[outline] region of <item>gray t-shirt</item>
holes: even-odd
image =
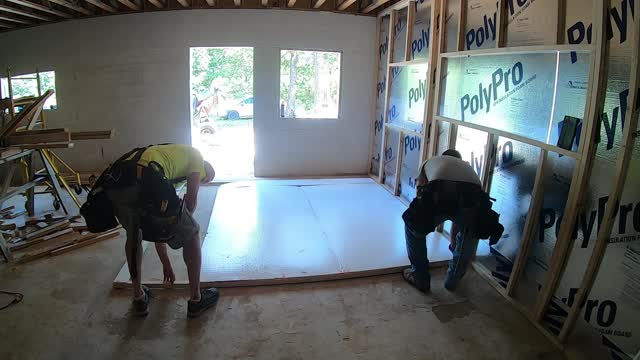
[[[472,168],[467,162],[452,156],[445,155],[443,156],[437,156],[429,159],[421,166],[421,170],[425,175],[428,181],[443,180],[472,183],[481,186],[481,181]]]

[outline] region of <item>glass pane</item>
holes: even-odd
[[[290,50],[281,50],[280,69],[280,116],[284,118],[308,118],[337,119],[339,111],[341,59],[341,52],[312,51]]]
[[[497,2],[494,0],[468,0],[466,13],[465,40],[464,49],[467,50],[487,48],[496,48],[497,24]]]
[[[490,254],[483,256],[478,255],[477,260],[484,264],[491,272],[495,279],[505,288],[509,280],[513,264],[520,250],[524,228],[530,205],[540,153],[540,149],[530,145],[501,137],[498,142],[498,150],[495,168],[491,183],[490,196],[496,199],[492,207],[500,216],[500,222],[505,228],[502,238],[495,245],[491,245]]]
[[[411,6],[415,6],[415,11],[413,29],[413,38],[411,44],[411,59],[426,59],[428,58],[430,39],[431,13],[431,9],[430,2],[424,0],[420,0],[409,5]]]
[[[397,158],[398,154],[397,154],[399,142],[399,131],[391,128],[388,128],[386,133],[387,139],[386,145],[384,153],[384,170],[383,183],[389,187],[393,189],[395,185]]]
[[[379,61],[378,76],[378,82],[376,88],[376,100],[375,119],[373,123],[374,129],[373,149],[372,150],[370,167],[369,172],[376,175],[378,174],[381,156],[380,152],[382,144],[382,130],[384,122],[384,107],[386,84],[386,79],[388,59],[389,27],[390,16],[386,16],[382,18],[380,29],[380,44],[378,54]]]
[[[462,159],[470,164],[480,179],[481,177],[484,164],[485,154],[485,150],[487,146],[487,133],[485,132],[469,128],[462,126],[458,126],[455,149],[459,151],[462,156]]]
[[[415,65],[391,67],[390,78],[389,119],[389,123],[407,129],[418,132],[422,132],[424,118],[425,104],[427,94],[426,77],[428,69],[428,64],[419,64]]]
[[[416,194],[416,179],[418,175],[419,162],[422,144],[421,137],[413,135],[405,135],[403,141],[403,158],[401,168],[401,174],[400,195],[407,200],[410,201],[414,199]]]
[[[507,1],[508,19],[507,46],[511,47],[516,46],[555,45],[557,41],[557,19],[556,12],[558,0],[513,1]]]
[[[441,86],[443,91],[438,110],[440,115],[505,131],[543,142],[549,142],[552,124],[561,121],[566,114],[583,118],[585,105],[584,97],[572,98],[576,91],[570,84],[583,84],[587,81],[583,76],[588,73],[589,61],[579,61],[569,66],[571,53],[542,53],[540,54],[509,54],[446,59],[444,63],[447,75]],[[564,71],[561,78],[558,71]],[[556,79],[566,81],[561,84]],[[561,107],[557,99],[562,101]]]
[[[48,90],[53,90],[54,94],[47,99],[43,107],[45,109],[57,109],[57,104],[55,80],[55,71],[39,72],[40,82],[40,92],[38,92],[38,88],[37,73],[13,76],[11,78],[11,85],[13,97],[15,99],[38,96],[38,94],[43,94]],[[4,98],[9,98],[9,83],[7,78],[0,78],[0,92]],[[19,107],[16,111],[20,111]]]
[[[571,179],[575,166],[575,160],[549,151],[542,181],[543,197],[542,207],[530,246],[525,266],[514,295],[517,300],[528,308],[532,309],[545,276],[550,264],[550,260],[556,243],[561,219],[565,209],[571,183]]]
[[[407,32],[407,8],[403,8],[397,12],[396,22],[393,29],[394,33],[394,43],[392,55],[392,62],[400,62],[405,61],[405,55]]]

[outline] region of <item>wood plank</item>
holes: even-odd
[[[436,115],[435,118],[441,121],[448,122],[454,125],[467,127],[486,132],[500,136],[505,137],[550,151],[558,153],[575,159],[580,161],[581,154],[558,147],[554,145],[548,144],[519,135],[473,123],[460,121],[442,116]]]
[[[397,11],[392,11],[390,16],[389,27],[389,45],[387,53],[387,64],[391,63],[393,59],[393,51],[395,40],[395,34],[394,27],[397,17]],[[383,184],[384,172],[384,167],[385,161],[384,157],[387,140],[387,130],[386,126],[383,126],[381,136],[379,169],[378,176],[378,183]],[[389,112],[390,87],[391,81],[390,76],[391,72],[390,71],[391,67],[387,65],[385,87],[385,98],[383,108],[383,124],[388,124]]]
[[[110,13],[115,13],[117,12],[116,8],[112,7],[112,6],[105,3],[100,0],[83,0],[101,9]]]
[[[20,264],[42,258],[47,256],[54,250],[73,244],[76,240],[83,236],[76,233],[70,233],[46,242],[41,242],[29,250],[20,252],[14,254],[14,263]]]
[[[89,131],[75,132],[71,132],[71,141],[88,140],[109,139],[113,138],[114,132],[113,128],[112,130]]]
[[[345,10],[356,2],[356,0],[344,0],[343,2],[339,4],[337,10],[343,11]]]
[[[389,2],[389,0],[375,0],[375,1],[366,7],[362,10],[362,13],[366,14]],[[317,2],[324,2],[324,0],[320,0]]]
[[[95,234],[89,234],[83,239],[76,241],[72,244],[53,250],[50,255],[55,256],[83,247],[94,244],[98,242],[116,237],[120,235],[120,233],[117,229],[109,232],[103,233],[97,236]],[[93,235],[89,237],[88,235]]]
[[[380,80],[380,59],[381,55],[379,52],[381,41],[381,36],[382,18],[379,16],[376,20],[376,38],[374,55],[376,60],[375,63],[373,79],[375,86],[373,87],[372,117],[372,122],[369,131],[369,158],[367,166],[368,168],[373,165],[374,153],[375,155],[374,149],[376,129],[377,113],[376,115],[378,92],[377,85]],[[368,174],[371,170],[367,170]]]
[[[4,144],[7,146],[11,146],[29,144],[57,143],[66,142],[71,142],[71,134],[68,132],[54,132],[38,134],[31,134],[30,131],[20,131],[9,136],[4,139]]]
[[[458,52],[465,51],[465,42],[467,10],[467,0],[459,0],[459,16],[458,27],[457,48]]]
[[[10,206],[1,210],[0,211],[0,215],[3,215],[7,213],[11,212],[11,210],[15,209],[15,206],[11,205],[13,206]]]
[[[23,157],[31,155],[33,152],[33,150],[8,149],[7,149],[0,149],[0,151],[2,158],[0,158],[0,165],[10,162]]]
[[[595,53],[590,64],[589,85],[587,97],[588,101],[585,116],[586,130],[581,133],[579,151],[583,156],[582,160],[578,163],[574,171],[566,207],[563,215],[563,219],[548,269],[545,275],[535,307],[534,314],[535,319],[539,322],[543,320],[545,312],[563,272],[569,250],[573,242],[572,235],[577,219],[578,211],[584,206],[583,202],[592,168],[592,164],[596,151],[595,137],[598,130],[597,120],[603,110],[606,93],[609,43],[606,37],[606,23],[604,19],[608,19],[608,0],[596,0],[593,5],[594,12],[593,33]]]
[[[10,213],[3,215],[3,218],[6,219],[14,219],[24,215],[28,213],[27,212],[26,210],[24,211],[17,212],[13,213]]]
[[[12,134],[22,121],[26,121],[30,122],[35,115],[39,113],[42,109],[46,100],[55,92],[52,90],[47,90],[43,95],[39,97],[33,102],[20,112],[2,128],[0,130],[0,139]]]
[[[9,29],[15,28],[16,26],[12,24],[1,22],[0,23],[0,28],[4,28]],[[0,105],[0,111],[6,109],[10,107],[8,106],[6,106],[6,108],[4,103],[3,103],[1,104]]]
[[[287,7],[293,7],[295,5],[296,1],[297,0],[288,0],[287,5]]]
[[[64,149],[73,148],[75,144],[66,142],[62,142],[58,143],[50,143],[30,144],[26,144],[12,145],[10,148],[26,150],[32,149]]]
[[[158,8],[164,8],[164,5],[161,0],[148,0],[151,4]],[[215,5],[215,1],[213,0],[206,0],[206,1],[209,6],[213,6]]]
[[[592,49],[593,49],[591,45],[540,45],[538,46],[522,46],[499,48],[478,49],[463,51],[442,53],[440,57],[447,58],[457,58],[473,56],[484,56],[507,55],[530,54],[557,53],[568,53],[572,52],[583,53],[591,53]]]
[[[581,307],[575,304],[584,304],[593,286],[605,253],[607,245],[616,217],[619,202],[623,192],[631,160],[633,159],[633,150],[636,140],[632,134],[638,129],[639,108],[635,105],[640,97],[637,90],[640,83],[640,53],[639,49],[640,39],[640,21],[635,21],[631,37],[632,52],[631,57],[631,70],[629,84],[629,99],[626,112],[629,116],[623,132],[619,154],[616,161],[616,169],[602,223],[599,227],[596,242],[576,295],[574,304],[570,309],[559,335],[559,342],[565,343],[569,336],[581,311]],[[640,10],[640,5],[636,2],[635,7],[636,15]],[[635,184],[627,184],[632,186]]]
[[[429,65],[427,69],[426,83],[428,87],[423,116],[423,124],[421,140],[422,144],[417,166],[421,166],[424,161],[428,158],[428,150],[432,143],[436,142],[433,136],[437,136],[437,125],[433,118],[435,99],[438,98],[439,74],[439,69],[434,66],[438,61],[439,57],[444,45],[444,41],[446,13],[446,7],[442,6],[442,1],[433,1],[431,8],[431,19],[437,19],[438,21],[431,21],[430,32],[432,34],[431,46],[429,50],[428,59]]]
[[[17,225],[13,223],[9,223],[11,224],[0,224],[0,230],[15,230],[17,227]]]
[[[0,5],[0,11],[3,11],[9,13],[13,13],[19,15],[36,19],[43,21],[51,21],[54,20],[50,18],[45,16],[34,13],[29,11],[21,10],[8,6],[4,5]]]
[[[242,3],[242,0],[234,0],[234,3],[235,7],[241,7]]]
[[[190,5],[188,1],[186,0],[177,0],[177,1],[182,7],[186,8],[190,7]]]
[[[413,38],[413,31],[414,27],[416,6],[413,4],[416,4],[412,2],[407,8],[407,21],[405,39],[405,52],[404,61],[412,61],[411,56],[412,54],[411,49],[411,45]]]
[[[32,232],[25,235],[23,239],[24,240],[28,241],[37,239],[47,235],[55,231],[57,231],[70,226],[70,222],[66,220],[65,221],[61,221],[53,224],[45,228],[38,230]]]
[[[16,131],[16,135],[36,135],[47,134],[64,132],[68,132],[70,131],[66,128],[51,128],[47,129],[25,130]]]
[[[24,192],[29,189],[35,186],[40,182],[43,180],[41,179],[36,179],[36,180],[26,183],[0,196],[0,204],[12,197]]]
[[[60,17],[69,19],[73,17],[73,16],[67,13],[45,6],[25,0],[5,0],[8,2],[27,7],[44,12],[46,12]]]
[[[505,48],[507,41],[508,16],[509,13],[507,7],[507,0],[498,0],[497,19],[497,23],[496,27],[497,31],[496,44],[496,48]]]
[[[313,7],[316,9],[320,8],[326,1],[327,0],[317,0],[314,5]],[[263,6],[266,6],[265,3],[268,0],[263,0]]]

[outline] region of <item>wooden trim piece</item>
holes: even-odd
[[[525,267],[529,251],[530,245],[534,238],[536,225],[538,222],[540,211],[543,205],[544,193],[544,176],[548,155],[547,150],[541,149],[532,195],[527,217],[525,223],[520,248],[517,256],[514,262],[509,280],[507,284],[506,293],[508,296],[512,296],[517,286]]]
[[[597,239],[575,299],[574,304],[570,309],[559,335],[559,341],[564,344],[574,327],[581,310],[580,304],[584,304],[593,286],[597,276],[615,220],[616,212],[624,187],[633,153],[634,144],[637,140],[631,135],[637,130],[639,114],[639,108],[633,104],[637,104],[639,99],[638,88],[640,84],[640,53],[639,49],[640,41],[640,21],[635,21],[631,38],[632,53],[631,58],[631,71],[629,85],[630,93],[626,113],[630,115],[623,131],[620,150],[617,158],[615,176],[611,187],[609,200],[606,207],[602,223],[599,228]],[[635,8],[636,15],[640,10],[640,6],[636,1]]]
[[[460,4],[459,13],[458,32],[457,43],[457,49],[459,53],[465,50],[465,35],[467,11],[467,0],[459,0]]]
[[[36,19],[44,21],[51,21],[54,20],[50,18],[42,15],[36,14],[32,12],[21,10],[11,7],[3,5],[0,5],[0,11],[2,11],[19,15]]]
[[[100,0],[83,0],[105,11],[112,13],[116,13],[118,11],[113,7],[105,3],[104,3]],[[159,3],[159,0],[150,0],[150,1],[153,5],[153,1],[158,1]]]
[[[377,99],[378,97],[378,90],[377,86],[380,80],[379,76],[380,72],[380,54],[379,52],[381,41],[382,17],[377,17],[376,22],[376,45],[374,54],[376,59],[375,65],[374,83],[373,91],[372,116],[373,120],[369,131],[370,137],[367,168],[367,172],[369,173],[373,162],[374,154],[374,148],[376,132],[376,127],[377,117],[376,110],[378,103]]]
[[[365,14],[370,12],[383,5],[389,2],[389,0],[375,0],[375,1],[363,9],[363,10],[360,12]],[[318,0],[314,6],[314,8],[318,8],[320,6],[315,6],[319,3],[324,3],[325,0]]]
[[[339,4],[337,10],[343,11],[345,10],[353,4],[356,3],[356,0],[344,0],[343,2]]]
[[[393,49],[395,41],[395,35],[394,26],[397,16],[397,12],[393,11],[390,16],[389,27],[389,45],[387,53],[387,63],[391,63],[393,56]],[[387,66],[385,86],[385,95],[383,120],[383,124],[388,124],[388,112],[390,93],[391,81],[390,74],[390,67]],[[382,137],[380,153],[381,157],[379,164],[379,172],[378,174],[379,178],[378,182],[382,185],[384,176],[384,155],[386,147],[386,138],[387,130],[386,126],[383,126],[382,131]]]
[[[137,11],[141,10],[139,6],[129,0],[117,0],[119,3],[125,6],[131,10],[136,11]]]
[[[557,12],[558,16],[557,17],[557,44],[564,44],[565,42],[566,15],[567,7],[566,0],[557,0],[557,6],[558,4]]]
[[[407,22],[406,26],[407,28],[405,40],[405,61],[411,61],[411,43],[413,39],[413,34],[415,18],[416,6],[415,7],[416,2],[410,1],[407,10]]]
[[[406,129],[401,127],[400,126],[388,123],[388,124],[383,125],[386,126],[388,128],[393,129],[399,131],[401,131],[405,133],[405,135],[416,136],[420,136],[424,135],[420,133],[415,131]]]
[[[422,59],[419,59],[415,60],[410,60],[399,62],[391,62],[387,65],[390,67],[396,67],[414,65],[425,64],[429,64],[429,60]]]
[[[25,0],[5,0],[8,2],[27,7],[54,15],[64,18],[68,19],[74,17],[67,13],[53,9],[49,7],[29,1]]]
[[[442,53],[440,57],[447,58],[457,58],[475,56],[508,55],[523,54],[529,54],[534,53],[538,54],[543,53],[567,53],[571,52],[584,53],[591,53],[593,48],[592,45],[542,45],[538,46],[522,46],[499,48],[480,49],[463,51]]]
[[[114,130],[113,129],[109,130],[92,131],[74,132],[70,132],[70,141],[88,140],[109,139],[113,139]]]
[[[504,48],[507,43],[508,16],[507,1],[505,0],[499,0],[497,4],[498,4],[497,15],[497,23],[496,27],[497,31],[496,42],[496,48]]]
[[[68,142],[72,139],[69,132],[56,132],[41,134],[29,134],[28,135],[29,131],[20,131],[22,132],[17,132],[12,135],[5,138],[4,142],[7,146],[11,146],[29,144],[52,143],[64,142]]]
[[[49,0],[49,2],[55,3],[57,4],[68,8],[84,15],[94,15],[93,11],[90,10],[86,8],[76,5],[65,0]]]
[[[576,152],[570,151],[550,144],[527,138],[523,136],[492,128],[468,122],[465,122],[453,119],[438,115],[436,115],[435,118],[442,121],[448,122],[455,125],[467,127],[505,137],[531,145],[544,149],[548,151],[554,152],[579,160],[582,158],[581,154]]]
[[[595,136],[598,129],[597,120],[603,109],[606,92],[608,53],[609,48],[606,36],[606,23],[604,19],[608,19],[609,0],[596,0],[594,4],[593,29],[593,44],[596,44],[595,53],[591,60],[589,80],[588,100],[585,121],[586,125],[581,135],[579,151],[582,155],[582,159],[574,171],[566,207],[563,215],[563,219],[551,259],[549,268],[546,273],[536,304],[534,314],[535,320],[539,322],[543,320],[546,309],[551,299],[562,274],[572,242],[572,234],[577,218],[578,211],[584,206],[583,202],[587,187],[596,150]]]

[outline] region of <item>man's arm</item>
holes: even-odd
[[[162,264],[163,265],[164,283],[168,283],[173,284],[175,280],[175,275],[169,258],[167,252],[166,243],[160,243],[156,242],[155,245],[156,250]]]
[[[185,203],[188,210],[193,213],[197,205],[197,197],[199,189],[200,184],[200,180],[201,174],[198,172],[192,172],[187,178],[187,189],[184,198]]]

